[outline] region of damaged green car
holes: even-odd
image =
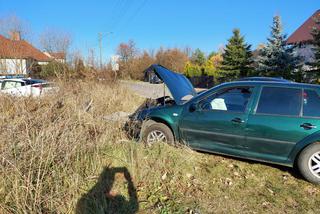
[[[135,127],[134,135],[146,143],[151,144],[157,141],[170,142],[182,142],[197,150],[233,156],[248,159],[272,163],[293,167],[297,166],[304,178],[313,183],[320,184],[320,87],[316,85],[297,83],[275,78],[260,78],[252,79],[248,78],[243,80],[221,84],[199,94],[195,90],[190,82],[185,76],[171,71],[159,65],[154,65],[150,67],[166,85],[171,93],[172,97],[166,96],[150,101],[139,109],[136,113],[132,115],[130,124]]]

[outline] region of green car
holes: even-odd
[[[137,129],[137,136],[143,141],[149,144],[158,141],[184,143],[197,150],[221,154],[283,165],[292,167],[297,166],[304,178],[313,183],[320,184],[320,86],[292,82],[281,79],[263,78],[249,79],[221,84],[199,94],[195,90],[190,82],[185,76],[171,71],[159,65],[153,65],[152,67],[161,80],[167,85],[173,98],[163,97],[143,106],[131,118],[132,123]]]

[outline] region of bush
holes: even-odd
[[[55,61],[51,61],[53,62],[50,62],[46,65],[42,65],[40,70],[38,73],[34,73],[33,76],[37,76],[37,77],[46,79],[51,78],[60,78],[65,77],[70,75],[70,70],[66,64],[57,62]]]

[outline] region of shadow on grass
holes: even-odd
[[[137,212],[139,208],[136,189],[133,184],[131,176],[127,168],[123,167],[106,167],[100,175],[98,182],[96,183],[90,191],[81,197],[77,204],[76,211],[77,214],[110,213],[117,213],[132,214]],[[124,177],[126,184],[125,186],[127,187],[129,198],[130,199],[126,200],[125,196],[112,193],[112,188],[115,180],[117,176],[117,174]]]
[[[197,150],[197,152],[209,155],[214,155],[222,157],[229,159],[245,162],[251,164],[259,164],[275,168],[281,170],[281,171],[289,173],[289,174],[297,179],[301,180],[305,180],[304,179],[298,170],[296,164],[293,168],[281,165],[274,164],[261,161],[257,161],[243,158],[239,157],[230,156],[221,154],[217,154],[204,151]]]

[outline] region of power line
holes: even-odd
[[[115,19],[115,22],[113,22],[113,26],[115,26],[115,29],[111,28],[112,30],[119,29],[119,31],[123,28],[125,27],[138,16],[140,12],[146,4],[148,0],[143,0],[139,6],[133,12],[129,18],[130,19],[124,20],[122,18],[120,19]],[[96,43],[93,47],[99,46],[100,54],[100,68],[102,68],[102,39],[106,37],[106,36],[111,34],[114,32],[100,32],[98,35],[98,43]],[[133,0],[127,5],[126,4],[127,1],[120,1],[122,0],[115,2],[114,7],[112,8],[116,9],[118,6],[120,10],[121,8],[125,9],[122,17],[126,17],[125,16],[129,11],[132,5]],[[120,14],[121,9],[119,12],[113,17],[115,17]],[[125,21],[126,22],[122,22],[123,24],[121,25],[121,21]],[[119,20],[118,22],[117,24],[117,20]]]
[[[125,9],[126,2],[130,0],[124,0],[126,1],[120,0],[118,0],[113,2],[115,3],[110,7],[112,9],[110,10],[112,15],[110,17],[111,20],[113,20],[112,25],[109,26],[109,29],[112,29],[111,26],[114,26],[117,21],[120,19],[116,17],[120,17],[121,13],[119,12],[123,10],[121,9]],[[110,32],[108,31],[106,32],[99,32],[103,35],[101,35],[101,39],[102,39]],[[99,45],[99,41],[92,46],[93,47],[99,46]],[[133,1],[133,0],[129,2],[132,3]]]
[[[117,5],[119,6],[118,8],[114,8],[115,13],[113,13],[113,15],[111,19],[113,20],[110,26],[111,30],[118,22],[119,24],[119,20],[123,19],[123,18],[130,8],[130,7],[134,1],[132,0],[123,0],[125,1],[121,1],[121,3]]]
[[[139,7],[138,6],[134,13],[132,13],[132,14],[122,26],[123,29],[125,27],[138,16],[140,12],[146,4],[148,0],[143,0]]]

